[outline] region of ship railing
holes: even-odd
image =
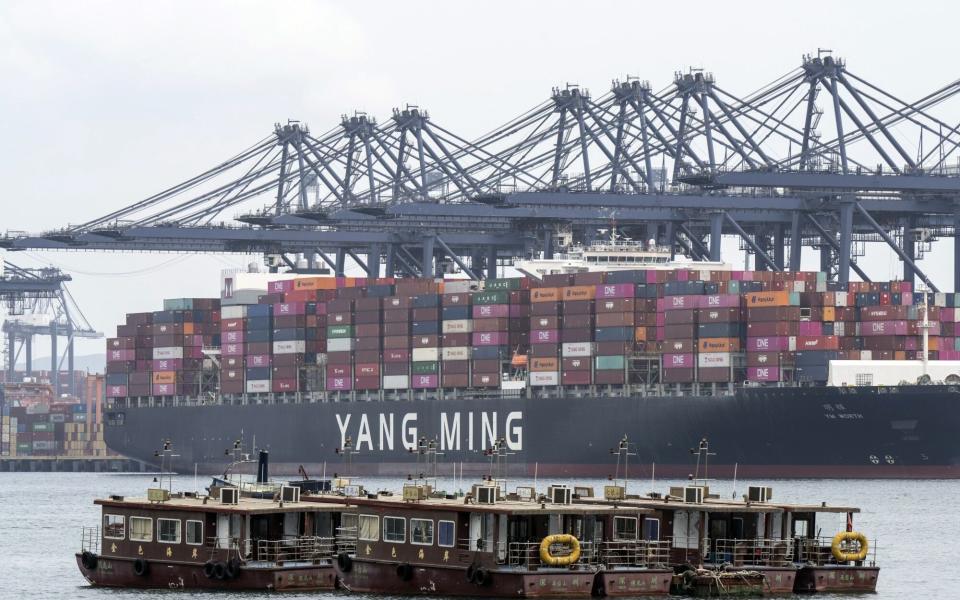
[[[609,567],[658,567],[670,564],[670,542],[658,540],[624,540],[601,542],[599,546],[599,562]]]
[[[250,556],[253,561],[267,562],[281,565],[288,562],[304,562],[317,563],[331,560],[336,551],[336,543],[334,538],[314,536],[292,536],[274,540],[255,539],[246,541],[245,545],[253,551]]]
[[[540,542],[509,542],[507,546],[504,559],[498,558],[498,562],[507,564],[514,567],[533,569],[551,566],[543,564],[540,558]],[[592,542],[580,541],[581,554],[574,566],[587,566],[597,564],[598,560],[597,546]],[[567,556],[571,551],[569,545],[563,543],[551,544],[551,555],[556,556]]]
[[[81,527],[81,552],[90,552],[96,554],[100,554],[101,544],[101,530],[99,526],[92,527]]]
[[[796,555],[794,562],[819,566],[830,565],[845,565],[851,562],[839,561],[832,555],[832,537],[814,537],[812,538],[801,538],[795,541]],[[877,549],[878,545],[876,540],[868,540],[867,556],[861,561],[855,563],[871,566],[876,566]],[[860,545],[854,541],[842,541],[839,549],[845,553],[857,553]]]
[[[718,539],[714,541],[712,561],[716,563],[729,563],[735,567],[746,566],[784,566],[793,562],[793,540],[785,539]]]
[[[358,543],[358,527],[337,527],[334,540],[337,552],[344,552],[350,554],[355,554]]]

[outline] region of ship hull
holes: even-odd
[[[607,477],[612,471],[610,448],[625,434],[637,446],[637,456],[630,468],[630,476],[684,477],[690,473],[690,449],[706,436],[718,456],[710,465],[710,476],[763,478],[790,477],[819,478],[959,478],[960,466],[960,389],[943,386],[913,386],[897,388],[749,388],[728,396],[662,396],[450,399],[417,401],[333,402],[120,408],[110,411],[104,437],[110,449],[150,463],[162,440],[170,439],[178,455],[173,468],[185,472],[217,472],[224,467],[224,451],[242,436],[245,444],[270,450],[272,472],[294,474],[302,464],[312,476],[336,473],[405,476],[415,467],[409,451],[421,437],[437,440],[443,452],[441,470],[462,466],[465,474],[488,472],[490,462],[482,453],[494,439],[503,438],[514,454],[510,458],[510,475]],[[335,451],[349,439],[354,448],[349,461]]]

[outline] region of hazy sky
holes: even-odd
[[[662,89],[677,71],[694,65],[712,71],[724,89],[746,94],[800,65],[802,54],[829,47],[861,76],[909,99],[956,79],[958,4],[945,2],[846,2],[815,5],[805,2],[450,2],[47,2],[0,2],[0,160],[0,179],[6,187],[4,230],[42,231],[99,216],[192,176],[270,134],[274,123],[294,117],[323,132],[338,123],[340,115],[360,109],[384,119],[393,107],[417,103],[448,128],[468,137],[484,132],[546,99],[552,86],[576,83],[603,93],[613,78],[636,74]],[[8,253],[7,258],[23,265],[54,264],[73,274],[72,292],[95,327],[110,334],[125,312],[159,309],[162,297],[216,295],[220,268],[243,265],[258,257],[58,252]],[[950,241],[944,242],[922,264],[943,287],[952,288]],[[876,247],[865,264],[876,279],[900,273],[893,255]],[[79,347],[82,352],[103,349],[100,342]]]

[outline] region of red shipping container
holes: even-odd
[[[351,366],[348,364],[344,365],[328,364],[326,368],[326,373],[328,377],[344,377],[348,378],[352,376],[351,373]]]
[[[635,300],[631,297],[626,298],[606,299],[595,301],[595,309],[596,313],[609,313],[630,312],[634,312],[635,308]]]
[[[290,392],[295,392],[299,391],[299,380],[295,378],[291,379],[273,379],[271,384],[273,392],[277,393]]]
[[[538,316],[530,318],[530,329],[559,329],[559,325],[560,321],[559,317],[551,316]]]
[[[690,383],[694,381],[694,369],[690,367],[688,368],[678,368],[664,369],[662,372],[662,383]]]
[[[691,339],[686,340],[665,340],[660,344],[661,352],[673,354],[690,354],[696,351],[696,342]],[[681,366],[692,366],[690,365],[678,365]]]
[[[355,378],[380,377],[380,367],[379,363],[359,363],[354,366]]]
[[[625,383],[625,372],[621,370],[604,370],[597,370],[594,376],[594,383],[600,385],[621,385]]]
[[[731,370],[727,367],[703,367],[698,369],[697,374],[697,380],[702,383],[723,383],[731,381]]]
[[[442,371],[444,375],[448,374],[468,374],[470,365],[468,360],[452,360],[448,361],[442,361]]]
[[[385,347],[383,354],[383,362],[409,362],[410,358],[410,349],[386,349]]]
[[[839,344],[837,336],[798,336],[796,340],[796,351],[822,350],[839,350]]]
[[[594,315],[590,314],[573,314],[571,315],[565,315],[561,318],[558,317],[562,329],[594,329]]]
[[[589,372],[591,369],[593,357],[573,357],[571,358],[561,358],[561,369],[563,372],[572,371],[585,371]]]
[[[472,383],[472,387],[498,387],[500,384],[500,377],[499,373],[477,373],[475,372],[471,379]]]
[[[441,387],[446,388],[465,388],[469,386],[470,379],[468,374],[464,373],[452,373],[444,372],[441,379]]]
[[[467,346],[471,345],[472,337],[470,333],[450,333],[441,335],[441,345],[444,347],[454,347]]]
[[[591,371],[589,370],[563,371],[561,374],[561,385],[591,385]]]
[[[531,304],[531,316],[555,316],[560,314],[560,302],[540,302]]]
[[[484,332],[507,331],[510,329],[510,320],[507,318],[489,318],[487,319],[478,319],[473,321],[473,332]]]
[[[500,373],[501,368],[499,359],[484,359],[482,360],[476,360],[472,361],[472,369],[474,373]]]
[[[376,390],[380,388],[380,376],[370,376],[366,377],[360,376],[355,376],[353,382],[354,389],[359,390]]]

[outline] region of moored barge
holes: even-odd
[[[301,501],[298,489],[284,486],[275,500],[245,497],[235,488],[222,488],[215,497],[183,493],[171,494],[167,489],[151,488],[146,497],[134,498],[116,496],[95,500],[102,508],[102,526],[84,528],[81,551],[76,554],[77,563],[85,579],[92,585],[108,587],[237,590],[333,590],[336,583],[333,561],[335,553],[335,535],[343,505],[336,502],[323,504]]]

